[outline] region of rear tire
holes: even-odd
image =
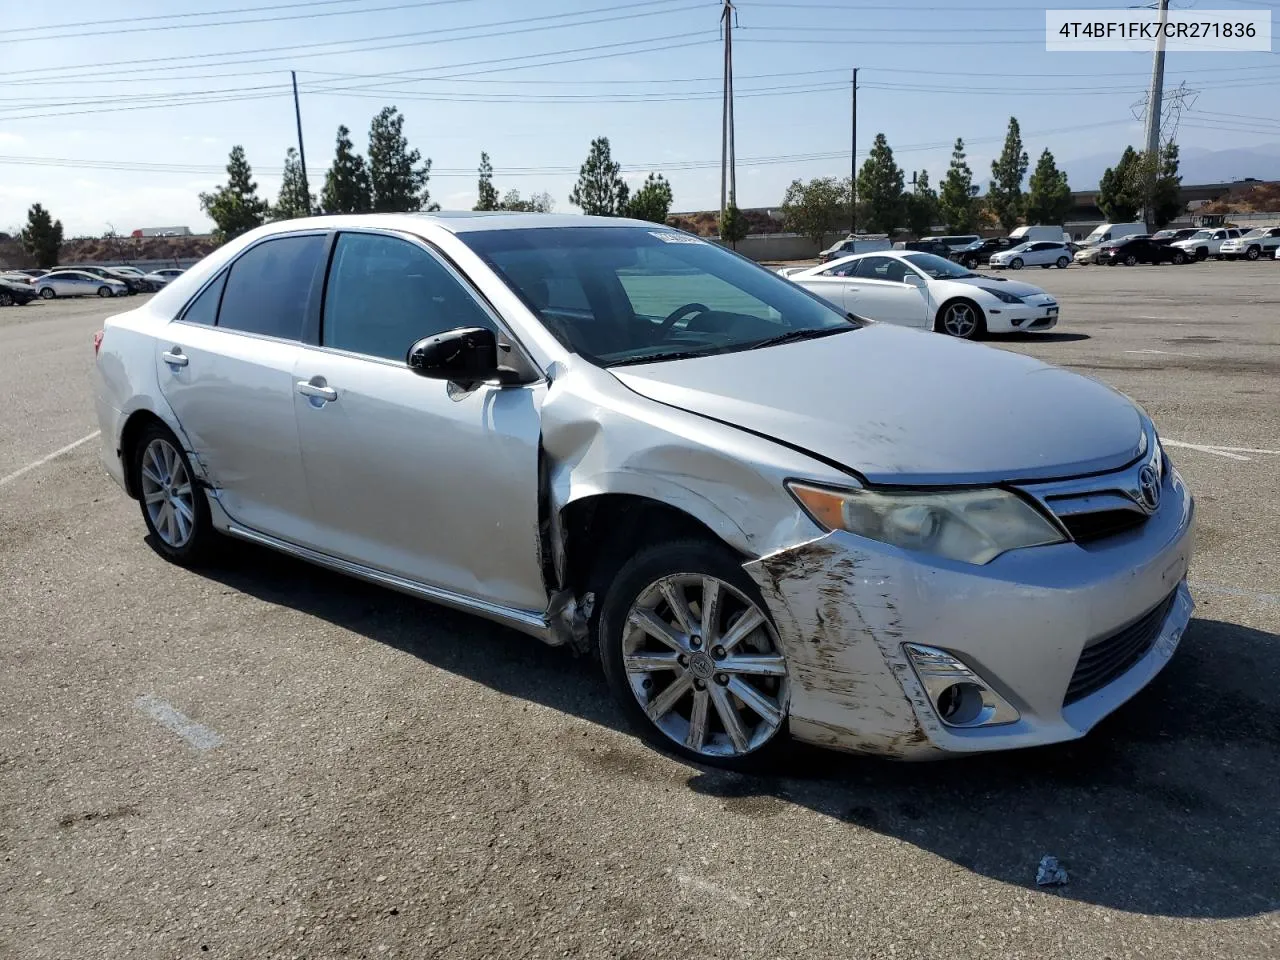
[[[180,566],[196,566],[209,559],[215,548],[217,533],[213,527],[206,495],[198,481],[182,445],[168,428],[159,423],[153,423],[144,428],[130,455],[131,487],[136,492],[153,548],[165,559]]]
[[[761,770],[775,761],[788,741],[787,718],[790,685],[785,660],[767,606],[737,557],[727,547],[709,540],[685,539],[645,547],[620,568],[604,592],[597,628],[598,648],[604,673],[613,694],[633,726],[653,745],[698,763],[742,771]],[[710,636],[703,638],[703,605],[709,588],[715,592]],[[658,641],[632,617],[639,612],[668,639]],[[756,625],[733,643],[735,627],[746,619]],[[756,672],[747,674],[727,667],[733,661]],[[682,615],[691,621],[689,631],[679,626]],[[681,614],[674,611],[671,598],[683,606]],[[763,675],[766,659],[772,674]]]
[[[1070,262],[1068,257],[1063,256],[1057,260],[1056,265],[1058,269],[1065,269],[1069,266]]]
[[[0,290],[0,307],[5,307],[14,305],[14,300],[11,294],[4,290]]]

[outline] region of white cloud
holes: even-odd
[[[26,138],[16,133],[0,130],[0,145],[5,146],[15,146],[27,144]]]

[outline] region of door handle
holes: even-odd
[[[189,359],[182,352],[180,346],[175,346],[170,350],[162,353],[162,359],[171,366],[180,367],[188,365]]]
[[[337,390],[324,385],[322,380],[320,384],[310,381],[298,381],[296,387],[299,394],[314,400],[325,402],[337,401]]]

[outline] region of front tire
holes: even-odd
[[[975,303],[965,300],[957,300],[945,305],[940,312],[937,322],[937,328],[940,332],[959,339],[976,340],[985,334],[986,330],[985,318],[982,311]]]
[[[1185,264],[1187,259],[1184,253],[1178,251],[1173,254],[1172,261],[1174,265],[1181,265]]]
[[[1260,248],[1255,246],[1248,249],[1245,254],[1245,258],[1251,261],[1256,261],[1260,258],[1261,254]]]
[[[1202,262],[1208,259],[1208,253],[1207,248],[1202,247],[1197,249],[1196,254],[1196,259],[1198,262]]]
[[[1019,270],[1023,269],[1024,265],[1023,259],[1019,257],[1012,260],[1009,265],[1009,268],[1013,270]]]
[[[97,296],[101,298],[108,298],[113,296],[112,290],[106,286],[102,286],[97,291]]]
[[[1126,257],[1124,261],[1125,265],[1129,267],[1134,267],[1139,263],[1138,259],[1135,255],[1131,254]]]
[[[56,296],[55,291],[51,288],[44,288],[40,290],[40,297],[45,300],[53,300]]]
[[[194,566],[206,560],[212,552],[216,536],[205,494],[195,479],[195,474],[181,444],[167,428],[157,422],[144,429],[134,448],[132,456],[132,487],[137,493],[144,520],[155,548],[165,559],[182,566]]]
[[[700,763],[740,770],[758,769],[767,764],[788,739],[789,675],[776,631],[760,594],[734,554],[719,543],[701,540],[677,540],[644,548],[620,569],[605,591],[597,628],[599,651],[608,684],[627,716],[652,744]]]

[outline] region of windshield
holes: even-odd
[[[1267,233],[1266,229],[1259,228],[1251,230],[1243,235],[1241,239],[1266,237]]]
[[[1187,239],[1207,239],[1211,238],[1213,234],[1213,230],[1200,230]]]
[[[932,254],[918,253],[904,256],[903,259],[933,279],[961,279],[975,277],[977,275],[953,262]]]
[[[1030,248],[1030,242],[1024,242],[1010,248],[1005,252],[1009,253],[1022,252],[1027,252]]]
[[[602,366],[686,358],[750,349],[784,338],[791,340],[839,333],[858,328],[847,315],[796,285],[713,244],[670,229],[631,227],[571,227],[463,232],[458,237],[485,260],[565,347]]]

